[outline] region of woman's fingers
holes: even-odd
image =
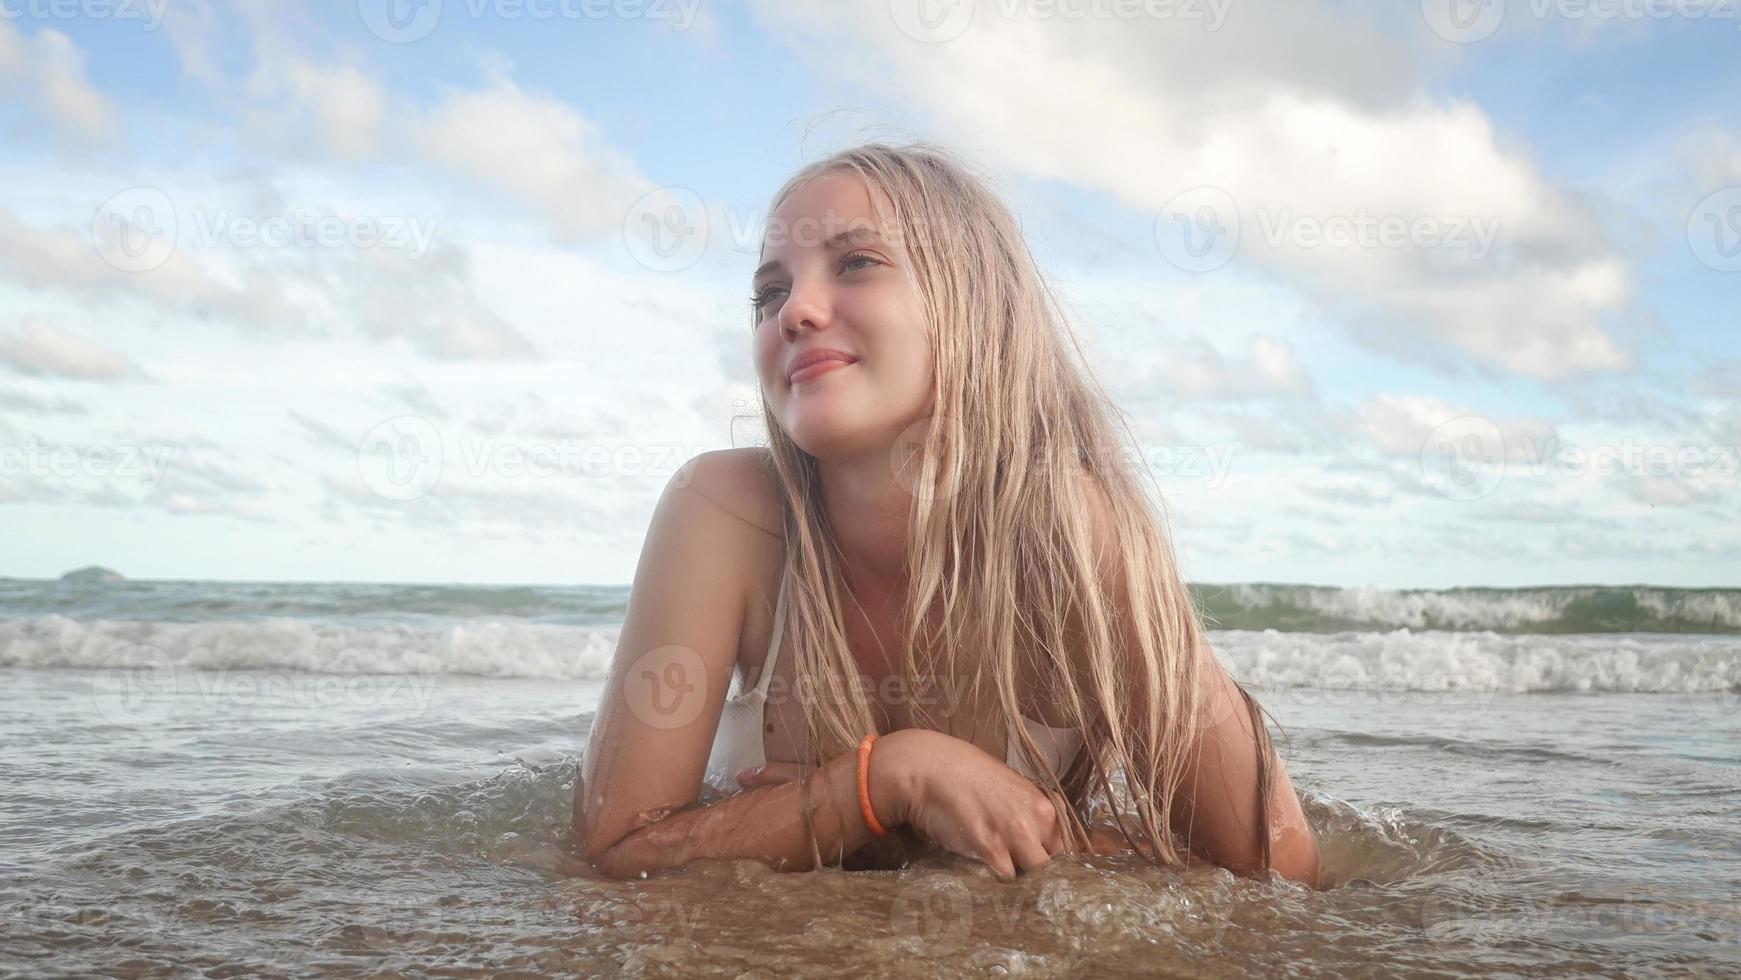
[[[1048,831],[1044,836],[1044,844],[1050,854],[1055,855],[1064,852],[1067,848],[1065,829],[1065,817],[1059,815],[1066,812],[1069,808],[1061,795],[1051,790],[1045,790],[1048,800],[1055,807]]]
[[[1011,856],[1023,872],[1031,872],[1043,866],[1051,860],[1052,855],[1038,838],[1020,838],[1011,845]]]
[[[1016,875],[1016,864],[1007,849],[1000,847],[994,847],[982,860],[993,872],[997,877],[1003,880],[1013,880]]]

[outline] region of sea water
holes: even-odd
[[[1721,975],[1741,971],[1741,607],[1736,591],[1605,587],[1424,592],[1249,585],[1198,587],[1218,655],[1276,719],[1272,731],[1320,841],[1328,889],[1238,878],[1212,867],[1165,871],[1126,855],[1062,860],[1005,884],[968,860],[940,854],[897,871],[777,873],[753,861],[710,862],[628,883],[568,873],[573,779],[627,600],[624,587],[490,587],[184,582],[64,583],[0,579],[0,761],[0,975],[866,975],[870,976]]]

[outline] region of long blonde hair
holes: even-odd
[[[898,146],[871,142],[834,153],[793,174],[773,198],[770,215],[800,186],[826,175],[848,172],[887,196],[893,215],[871,194],[884,229],[895,229],[906,249],[933,354],[933,416],[918,431],[910,466],[899,479],[912,490],[900,676],[908,692],[940,677],[962,686],[971,718],[982,708],[1007,732],[1059,807],[1072,852],[1087,850],[1088,789],[1098,788],[1132,847],[1160,865],[1183,864],[1168,828],[1186,757],[1204,714],[1194,692],[1209,654],[1200,615],[1178,572],[1164,518],[1150,503],[1115,431],[1131,436],[1130,424],[1096,381],[1057,299],[1038,271],[1014,217],[983,180],[946,149],[922,142]],[[763,399],[763,415],[781,496],[785,535],[786,641],[804,706],[814,764],[850,749],[877,725],[845,632],[844,602],[850,595],[823,502],[817,464],[779,425]],[[1017,668],[1025,665],[1045,680],[1086,745],[1065,773],[1056,773],[1019,719]],[[1110,500],[1110,561],[1121,563],[1130,622],[1121,623],[1098,566],[1084,475]],[[1270,868],[1269,813],[1274,751],[1256,700],[1239,688],[1258,734],[1262,867]],[[917,724],[947,731],[919,700]],[[1131,838],[1129,808],[1152,851]],[[1122,768],[1125,786],[1115,790],[1112,774]]]

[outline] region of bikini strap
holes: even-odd
[[[782,570],[781,581],[772,622],[770,645],[761,670],[755,690],[761,696],[765,696],[777,666],[784,626],[787,585],[786,573]]]

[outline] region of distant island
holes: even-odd
[[[103,566],[93,565],[66,572],[60,578],[60,582],[76,585],[101,584],[122,582],[126,581],[125,576],[118,572]]]

